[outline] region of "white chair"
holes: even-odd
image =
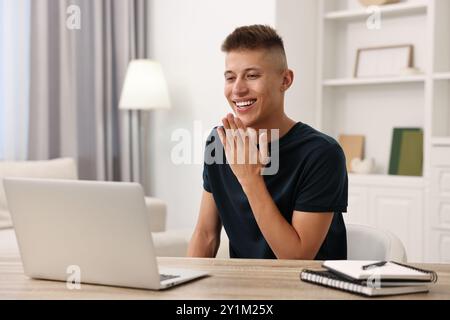
[[[406,262],[407,258],[406,251],[401,241],[392,233],[386,230],[364,225],[350,224],[346,224],[347,234],[347,260],[391,260],[401,262]],[[216,258],[229,258],[228,247],[229,241],[224,230],[222,230],[221,243]]]
[[[218,251],[216,255],[216,258],[220,258],[225,259],[230,258],[229,251],[229,239],[224,228],[222,228],[221,235],[220,245]]]
[[[387,261],[391,260],[401,262],[406,262],[407,258],[406,251],[400,239],[392,233],[384,229],[377,228],[370,226],[354,224],[346,224],[347,234],[347,260],[376,260]]]

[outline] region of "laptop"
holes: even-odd
[[[144,199],[144,193],[140,184],[134,183],[12,178],[4,178],[4,184],[8,204],[16,234],[25,274],[31,278],[64,281],[73,281],[76,270],[80,283],[84,283],[159,290],[205,276],[206,272],[184,269],[164,269],[158,267]]]

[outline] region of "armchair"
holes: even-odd
[[[10,216],[7,207],[6,197],[2,181],[3,177],[13,176],[18,177],[43,178],[60,179],[78,179],[77,167],[74,159],[70,158],[62,158],[53,160],[39,161],[30,161],[12,162],[0,161],[0,255],[18,255],[18,250]],[[190,235],[190,230],[181,230],[166,231],[166,220],[167,210],[166,203],[158,198],[146,197],[145,202],[149,219],[150,228],[153,234],[154,244],[158,256],[185,256]]]
[[[70,158],[62,158],[64,159],[59,159],[44,161],[22,161],[16,162],[0,161],[0,229],[11,228],[12,226],[10,215],[8,211],[5,191],[3,185],[3,178],[8,176],[13,177],[45,178],[56,179],[77,179],[78,175],[75,160]]]

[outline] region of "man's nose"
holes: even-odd
[[[237,78],[235,82],[233,88],[233,94],[236,95],[242,95],[247,93],[248,89],[246,84],[244,80]]]

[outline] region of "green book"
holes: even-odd
[[[391,175],[398,175],[399,173],[398,171],[400,159],[400,154],[402,142],[402,137],[404,132],[408,132],[412,131],[415,132],[419,132],[422,130],[419,128],[394,128],[393,131],[391,150],[390,157],[389,168],[388,173]]]
[[[391,175],[395,175],[397,174],[400,151],[401,136],[402,130],[403,129],[395,128],[393,130],[393,135],[391,149],[390,158],[389,169],[388,173]]]
[[[423,160],[423,131],[405,131],[402,135],[401,145],[400,152],[398,168],[398,174],[406,176],[422,176]]]

